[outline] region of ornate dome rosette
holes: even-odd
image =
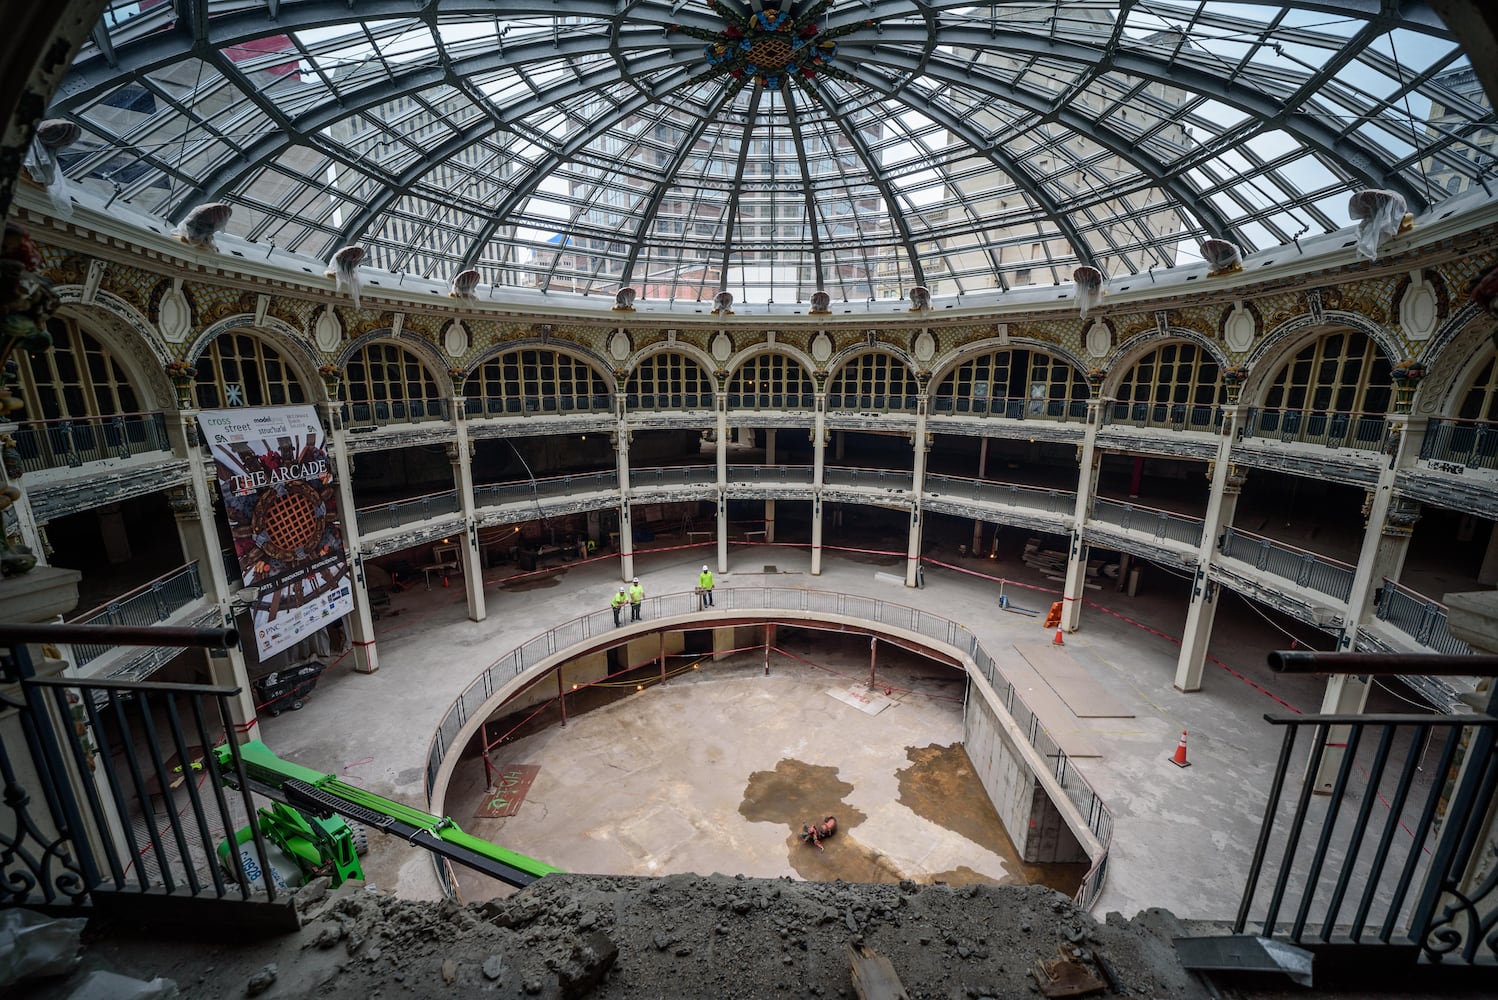
[[[872,27],[872,19],[847,24],[825,31],[817,22],[833,5],[833,0],[799,4],[791,0],[757,10],[753,4],[739,0],[708,0],[707,6],[723,17],[726,24],[721,32],[675,23],[669,29],[708,41],[703,53],[710,69],[702,77],[721,75],[751,79],[763,87],[779,90],[792,75],[810,79],[821,72],[838,73],[832,65],[838,51],[837,38],[863,28]]]

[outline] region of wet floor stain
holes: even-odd
[[[842,800],[855,790],[853,785],[838,778],[838,768],[808,764],[794,759],[781,759],[773,770],[751,773],[739,811],[748,821],[784,824],[789,862],[799,876],[807,881],[898,882],[903,876],[883,854],[859,842],[852,831],[868,817]],[[837,817],[838,831],[819,849],[801,840],[802,825],[821,822],[828,816]]]
[[[545,576],[539,576],[527,579],[503,579],[498,582],[506,591],[517,592],[524,592],[550,588],[556,586],[562,582],[562,571]]]
[[[899,801],[917,815],[960,835],[1004,858],[1010,877],[1001,881],[1011,884],[1043,884],[1069,895],[1077,890],[1087,866],[1075,864],[1025,864],[993,806],[961,743],[948,746],[906,747],[911,766],[896,772],[900,791]],[[961,866],[956,871],[934,875],[931,880],[959,884],[995,881],[972,872],[975,878],[964,878],[961,873],[971,871]]]

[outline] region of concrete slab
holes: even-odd
[[[1021,655],[1001,658],[1000,667],[1020,697],[1039,720],[1067,756],[1076,759],[1101,757],[1102,752],[1091,738],[1088,730],[1034,667]]]
[[[1027,642],[1015,643],[1014,647],[1047,684],[1062,700],[1077,718],[1133,718],[1135,713],[1123,705],[1062,648],[1050,643]]]

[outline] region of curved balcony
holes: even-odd
[[[145,626],[177,621],[183,612],[201,601],[203,594],[197,561],[192,561],[69,620],[68,624],[85,625]],[[107,676],[127,675],[139,681],[181,650],[167,647],[143,650],[110,644],[75,644],[71,648],[74,667],[81,672],[90,667],[89,674]],[[214,609],[211,617],[216,625],[219,613]]]
[[[453,399],[449,397],[432,397],[395,400],[346,401],[342,406],[342,418],[346,427],[353,429],[364,427],[383,427],[402,424],[429,423],[436,421],[451,421],[453,417]]]
[[[412,498],[358,508],[356,512],[356,522],[361,536],[395,529],[415,522],[435,519],[459,514],[462,508],[456,488]]]
[[[594,413],[608,415],[613,413],[613,397],[608,394],[587,395],[530,395],[504,398],[468,397],[463,399],[463,411],[469,419],[478,419],[511,416],[532,416],[554,414]]]
[[[79,468],[89,463],[126,460],[138,455],[172,453],[172,446],[167,434],[164,412],[157,411],[104,416],[20,422],[13,432],[22,470],[31,473],[52,469]]]
[[[948,414],[959,416],[995,417],[1015,420],[1082,421],[1086,420],[1089,404],[1088,400],[1074,400],[1054,399],[1035,400],[1023,397],[993,397],[937,395],[931,398],[930,409],[931,414]]]
[[[1327,448],[1341,448],[1376,452],[1382,448],[1386,439],[1388,423],[1385,414],[1319,409],[1255,408],[1249,409],[1243,428],[1243,437],[1290,443],[1312,444]]]
[[[1471,421],[1440,418],[1428,422],[1419,457],[1437,470],[1458,474],[1467,469],[1493,471],[1498,470],[1498,426],[1484,421]]]
[[[1220,430],[1225,411],[1222,406],[1179,403],[1156,403],[1109,401],[1101,405],[1101,419],[1104,424],[1149,428],[1214,432]]]

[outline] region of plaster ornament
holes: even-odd
[[[199,249],[216,252],[215,235],[224,230],[232,214],[232,207],[223,203],[207,203],[191,210],[179,224],[174,234],[178,240]]]
[[[88,270],[81,293],[80,302],[86,305],[91,305],[96,302],[99,289],[107,269],[106,261],[95,259],[90,261]]]
[[[928,288],[924,286],[915,286],[910,289],[909,296],[911,303],[910,311],[924,311],[931,309],[931,294]]]
[[[256,301],[256,306],[254,316],[254,325],[257,327],[264,327],[266,320],[270,303],[270,296],[266,294],[258,294]]]
[[[1376,189],[1355,192],[1349,200],[1349,217],[1358,222],[1357,253],[1373,261],[1376,257],[1380,244],[1390,237],[1404,233],[1413,228],[1413,216],[1407,212],[1405,199],[1396,192]]]
[[[1101,321],[1095,321],[1087,330],[1085,337],[1085,344],[1089,355],[1094,358],[1101,358],[1107,355],[1111,347],[1111,332],[1107,325]]]
[[[450,284],[449,297],[471,300],[476,298],[476,288],[480,281],[481,275],[477,269],[465,269],[455,276]]]
[[[634,303],[637,293],[635,288],[626,286],[619,289],[616,293],[614,306],[612,307],[613,311],[634,311]]]
[[[930,362],[936,353],[937,344],[934,336],[927,330],[923,330],[914,338],[913,347],[913,353],[917,361],[925,364]]]
[[[715,294],[713,301],[713,308],[712,312],[715,314],[725,314],[729,315],[733,314],[732,306],[734,299],[732,293],[725,290]]]
[[[1089,310],[1101,302],[1103,275],[1098,268],[1085,264],[1075,269],[1073,274],[1074,286],[1073,298],[1079,303],[1081,319],[1085,319]]]
[[[313,332],[314,339],[320,351],[326,354],[332,354],[336,352],[343,339],[343,331],[336,313],[331,306],[326,306],[319,313],[314,323]]]
[[[721,364],[726,362],[733,354],[733,344],[731,339],[726,333],[719,331],[714,337],[710,346],[710,352],[715,361]]]
[[[818,331],[814,336],[810,345],[810,351],[812,358],[820,364],[824,363],[831,358],[833,350],[833,341],[825,331]]]
[[[158,326],[162,336],[169,343],[181,343],[186,339],[192,324],[191,308],[182,289],[182,279],[173,279],[171,287],[163,294],[159,307]]]
[[[609,355],[616,361],[622,362],[629,356],[632,346],[629,336],[623,329],[616,329],[610,336],[608,342]]]
[[[341,292],[346,291],[350,294],[354,308],[360,308],[360,293],[362,285],[358,270],[367,257],[363,248],[359,246],[348,246],[337,251],[329,263],[324,276],[336,278],[336,289]]]
[[[449,357],[458,358],[466,354],[469,348],[470,338],[465,326],[461,319],[457,319],[450,324],[444,334],[444,347]]]
[[[830,303],[831,301],[829,292],[819,290],[812,293],[810,300],[810,314],[826,314],[830,313]]]
[[[1007,345],[1009,342],[1009,325],[1005,323],[996,324],[995,333],[997,343],[1001,345]]]
[[[391,337],[396,338],[400,338],[403,328],[405,314],[402,312],[397,312],[393,314],[391,329]]]
[[[1247,351],[1252,345],[1255,338],[1255,325],[1253,315],[1240,301],[1234,307],[1224,323],[1223,336],[1225,345],[1232,353],[1241,353]]]
[[[1438,324],[1438,298],[1434,285],[1418,271],[1411,274],[1411,282],[1400,301],[1399,308],[1400,324],[1407,338],[1413,341],[1427,341],[1434,333]]]

